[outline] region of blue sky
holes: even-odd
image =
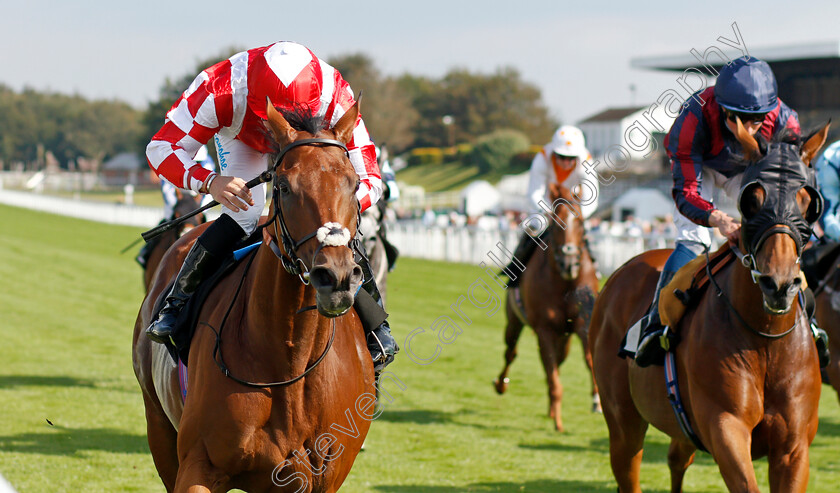
[[[406,73],[439,77],[455,66],[489,74],[503,65],[517,68],[525,80],[538,86],[555,117],[571,123],[610,106],[646,105],[675,84],[676,74],[653,72],[630,68],[630,60],[635,57],[688,54],[691,47],[703,51],[721,36],[733,37],[731,24],[736,21],[748,47],[840,40],[840,1],[817,1],[804,8],[787,1],[765,0],[757,7],[734,1],[676,2],[577,1],[521,0],[517,2],[438,0],[407,2],[396,0],[318,2],[277,0],[180,2],[171,1],[28,0],[24,2],[5,2],[0,20],[0,82],[18,90],[23,87],[79,94],[91,98],[118,98],[140,108],[154,98],[165,77],[177,78],[193,69],[198,60],[216,55],[231,46],[250,48],[289,38],[306,45],[322,58],[360,52],[370,55],[381,72],[391,75]],[[636,85],[635,102],[628,87]]]

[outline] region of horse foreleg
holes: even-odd
[[[509,382],[508,373],[510,367],[517,355],[517,344],[521,334],[524,325],[515,313],[512,305],[513,301],[508,298],[506,306],[506,310],[507,324],[505,332],[505,341],[506,345],[505,358],[505,365],[499,376],[494,382],[494,387],[498,394],[504,394],[508,387]]]
[[[768,457],[770,486],[771,492],[788,492],[797,493],[806,491],[809,478],[809,445],[804,436],[802,442],[792,450],[785,450],[771,449]]]
[[[608,426],[610,445],[610,458],[611,468],[618,485],[618,492],[623,493],[641,493],[640,482],[640,471],[643,453],[643,444],[648,425],[633,406],[631,400],[628,405],[620,407],[607,405],[604,411],[604,416]]]
[[[559,366],[565,359],[568,353],[570,336],[558,336],[551,328],[541,327],[536,329],[538,336],[539,350],[545,373],[548,386],[549,406],[549,415],[554,421],[556,431],[562,432],[563,428],[561,411],[563,390],[559,372]]]
[[[584,359],[586,365],[589,372],[591,383],[591,397],[592,403],[591,412],[596,413],[603,413],[598,388],[593,369],[593,357],[588,342],[588,329],[584,320],[578,320],[575,324],[575,331],[578,335],[582,344]]]
[[[188,451],[179,469],[176,483],[174,493],[206,493],[228,491],[228,488],[224,485],[228,478],[223,474],[212,466],[206,451],[201,447],[195,447]]]
[[[685,473],[688,467],[693,463],[696,449],[693,444],[681,437],[680,439],[672,439],[669,449],[667,458],[671,476],[671,493],[682,493],[682,485]]]
[[[713,428],[709,429],[710,437],[707,447],[718,464],[721,475],[729,491],[752,493],[759,492],[751,455],[751,430],[736,417],[730,414],[722,412],[709,415],[709,421],[714,423]],[[697,416],[698,422],[704,422],[704,416]],[[718,415],[716,422],[712,421],[714,415]]]

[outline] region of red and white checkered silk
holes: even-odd
[[[306,105],[333,127],[355,101],[350,86],[333,67],[318,58],[306,47],[292,42],[279,42],[274,44],[241,52],[201,72],[168,112],[164,124],[146,148],[147,160],[152,170],[180,187],[197,191],[212,172],[201,167],[192,158],[201,146],[217,133],[236,139],[261,152],[269,152],[270,148],[262,122],[265,117],[266,96],[276,105],[289,108],[293,105]],[[376,161],[375,149],[363,121],[359,116],[351,140],[347,145],[351,162],[360,179],[360,185],[357,195],[363,211],[380,198],[382,189],[380,172]]]

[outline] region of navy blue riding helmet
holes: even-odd
[[[714,91],[715,97],[720,106],[730,111],[746,113],[767,113],[774,109],[778,103],[777,94],[777,84],[773,72],[767,63],[751,56],[737,58],[729,64],[723,66],[718,77]]]

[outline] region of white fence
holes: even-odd
[[[116,203],[85,201],[56,197],[34,193],[0,189],[0,203],[8,205],[106,223],[146,227],[152,227],[158,224],[163,215],[163,208],[132,206]]]
[[[481,262],[490,263],[487,254],[492,251],[500,257],[498,243],[502,243],[511,252],[515,249],[521,235],[520,230],[486,230],[470,227],[425,227],[418,223],[397,223],[388,225],[388,238],[400,251],[402,256],[445,261],[477,264]],[[673,240],[664,236],[617,236],[601,232],[594,232],[589,235],[590,244],[602,275],[608,275],[632,257],[649,249],[673,247]]]
[[[488,253],[493,252],[501,258],[498,245],[500,241],[511,253],[515,248],[521,235],[521,230],[490,230],[471,227],[427,227],[416,221],[392,223],[388,227],[388,239],[399,248],[401,254],[408,257],[477,264],[483,261],[489,263]],[[157,225],[162,216],[162,208],[133,206],[115,203],[82,201],[33,193],[0,189],[0,203],[106,223],[150,227]],[[608,275],[630,258],[646,250],[673,246],[671,238],[660,236],[616,236],[601,232],[592,232],[590,236],[590,244],[602,274]]]

